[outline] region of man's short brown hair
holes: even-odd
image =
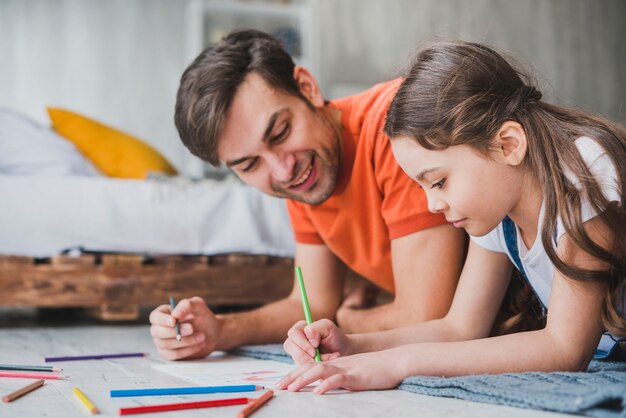
[[[202,52],[183,73],[177,95],[175,110],[175,123],[183,143],[193,154],[215,166],[220,164],[217,153],[218,139],[235,94],[248,73],[254,72],[261,76],[270,86],[284,92],[304,99],[294,78],[294,62],[277,39],[266,33],[256,30],[243,30],[233,32],[217,43],[211,45]]]

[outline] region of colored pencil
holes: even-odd
[[[203,408],[224,406],[239,405],[248,403],[252,399],[246,398],[234,398],[230,399],[225,399],[205,401],[189,402],[182,403],[162,404],[143,406],[120,408],[119,411],[119,415],[141,414],[142,413],[159,412],[179,410]]]
[[[176,335],[176,339],[177,341],[181,341],[182,337],[180,331],[180,324],[178,320],[176,320],[175,327]],[[170,296],[169,301],[171,309],[171,311],[173,311],[176,305],[176,304],[175,300],[173,296]]]
[[[301,268],[298,266],[296,266],[296,274],[301,294],[303,308],[306,321],[307,325],[309,325],[313,322],[311,314],[307,296],[303,278]],[[318,347],[316,348],[315,361],[320,363],[321,359]]]
[[[237,414],[236,418],[246,418],[267,402],[274,396],[274,392],[271,390],[267,390],[263,395],[258,398],[254,400]]]
[[[7,395],[3,396],[3,401],[7,403],[11,402],[20,397],[44,385],[46,380],[40,379],[36,381]]]
[[[129,353],[107,354],[90,355],[76,356],[52,357],[46,357],[44,362],[72,361],[85,360],[107,359],[114,358],[139,357],[143,357],[147,355],[146,353],[140,353]]]
[[[70,377],[66,375],[53,374],[51,373],[24,372],[0,371],[0,377],[18,378],[39,379],[49,379],[56,380],[67,379]]]
[[[110,396],[113,397],[150,396],[171,395],[203,394],[214,393],[250,392],[263,389],[263,386],[249,385],[228,385],[226,386],[207,386],[187,387],[165,388],[138,389],[124,390],[110,390]]]
[[[93,414],[99,414],[99,410],[98,409],[90,400],[79,388],[75,387],[74,386],[73,391],[74,393],[87,409]]]
[[[59,372],[63,369],[56,367],[49,366],[31,365],[14,365],[0,364],[0,370],[26,371],[41,372]]]

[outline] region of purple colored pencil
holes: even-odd
[[[139,352],[134,353],[129,353],[107,354],[90,355],[74,356],[52,357],[45,357],[45,362],[73,361],[82,360],[90,360],[107,359],[116,358],[139,357],[144,357],[147,353]]]

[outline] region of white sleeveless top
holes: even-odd
[[[548,306],[555,267],[547,256],[540,238],[544,209],[542,205],[539,217],[537,237],[530,249],[526,247],[516,225],[517,242],[519,257],[529,282],[533,289],[544,306]],[[594,140],[588,137],[581,137],[576,140],[576,145],[589,169],[602,188],[603,193],[609,201],[621,202],[621,195],[618,184],[615,166],[602,147]],[[502,222],[496,228],[485,235],[480,237],[470,237],[476,244],[488,250],[507,254],[513,260],[507,249]],[[613,347],[619,338],[606,333],[601,338],[598,350],[608,353]],[[588,221],[597,215],[589,202],[584,200],[581,208],[583,221]],[[557,225],[557,233],[555,239],[558,240],[565,232],[562,221],[558,218]],[[575,184],[579,184],[578,180],[569,175],[569,179]],[[626,312],[624,305],[621,312]]]

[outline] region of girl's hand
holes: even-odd
[[[277,389],[286,389],[290,391],[298,391],[307,385],[320,379],[320,384],[314,388],[313,393],[322,394],[334,389],[343,388],[354,391],[388,389],[394,388],[401,382],[404,377],[397,369],[392,350],[387,351],[359,354],[335,359],[327,362],[317,363],[307,363],[298,367],[278,382],[276,386]]]
[[[340,356],[348,355],[350,350],[350,342],[347,336],[331,321],[326,319],[315,322],[307,326],[305,321],[298,321],[288,332],[288,337],[283,345],[284,350],[291,355],[297,365],[315,361],[316,348],[319,348],[322,360],[325,361],[331,360]]]

